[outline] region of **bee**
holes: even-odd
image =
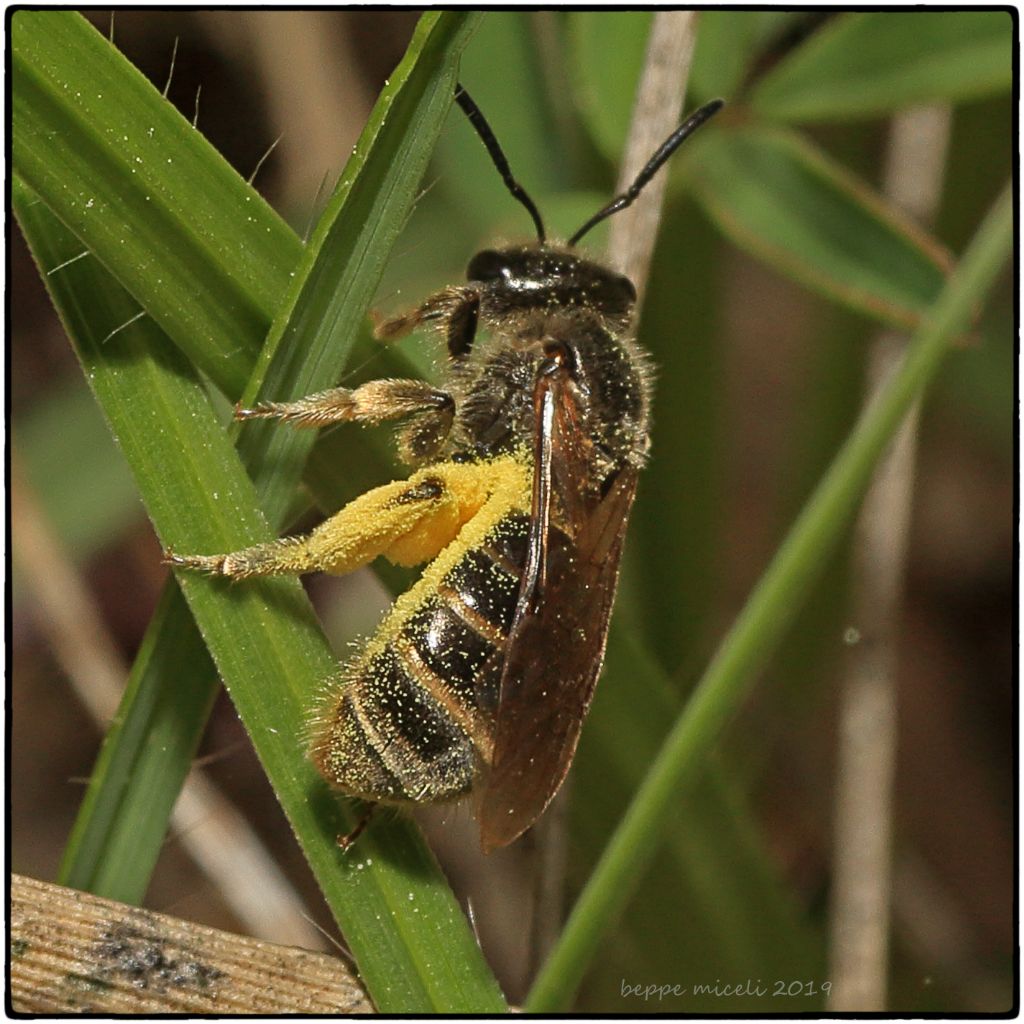
[[[650,369],[632,333],[637,294],[630,279],[578,253],[575,246],[596,224],[629,205],[680,144],[723,105],[718,99],[696,110],[659,148],[628,189],[592,216],[565,244],[548,241],[539,209],[515,178],[492,130],[467,92],[459,85],[454,97],[477,132],[510,193],[527,209],[535,225],[537,241],[478,252],[468,263],[466,283],[444,288],[407,313],[376,325],[378,339],[397,339],[422,326],[432,325],[446,340],[449,372],[442,388],[418,380],[382,379],[351,389],[339,387],[291,402],[266,402],[235,412],[238,419],[273,418],[301,427],[403,420],[397,446],[412,475],[362,494],[312,532],[219,555],[167,556],[172,565],[239,579],[273,574],[348,573],[381,555],[404,567],[428,563],[417,583],[397,599],[372,638],[326,687],[312,720],[311,758],[330,785],[371,805],[447,802],[475,793],[482,848],[487,852],[513,842],[541,816],[567,774],[603,660],[626,526],[649,445]]]

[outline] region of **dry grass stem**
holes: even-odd
[[[327,955],[241,937],[15,874],[10,881],[10,996],[12,1009],[24,1014],[227,1015],[346,1015],[374,1012],[364,991],[343,962]]]
[[[662,10],[654,14],[643,73],[637,92],[617,190],[625,191],[655,150],[680,123],[690,66],[696,39],[697,14],[693,12]],[[649,183],[634,204],[611,218],[608,254],[612,263],[633,281],[642,302],[661,218],[668,171],[663,169]]]
[[[913,488],[918,412],[915,406],[896,435],[890,452],[879,466],[857,520],[853,559],[851,622],[857,638],[850,655],[840,697],[837,767],[830,964],[832,987],[828,1008],[834,1012],[882,1012],[886,1009],[890,918],[892,894],[892,801],[897,745],[897,629],[901,606]],[[932,219],[940,197],[949,129],[949,110],[929,107],[909,111],[893,119],[885,186],[888,197],[925,225]],[[903,359],[904,338],[887,332],[875,340],[869,358],[867,401],[880,392]]]

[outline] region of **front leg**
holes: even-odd
[[[378,323],[373,332],[378,340],[390,340],[400,338],[425,322],[440,321],[446,338],[450,357],[454,360],[464,359],[469,353],[474,340],[478,322],[481,294],[477,287],[466,286],[454,287],[446,288],[427,299],[423,304],[406,314]]]

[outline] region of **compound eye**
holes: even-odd
[[[631,305],[635,303],[637,299],[636,289],[631,280],[624,276],[620,275],[613,280],[613,286],[616,293],[622,296],[626,305]]]
[[[483,250],[475,255],[471,260],[467,269],[467,280],[483,282],[497,280],[503,277],[507,273],[508,267],[507,261],[501,253],[493,250]]]
[[[637,294],[633,283],[624,275],[609,273],[601,279],[597,295],[597,304],[603,312],[609,315],[628,315],[637,301]]]

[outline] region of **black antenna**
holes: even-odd
[[[484,144],[496,168],[510,192],[529,212],[533,220],[537,231],[538,241],[542,243],[546,240],[546,233],[540,213],[531,198],[513,176],[507,159],[491,128],[478,107],[461,84],[456,84],[455,100],[465,113]]]
[[[596,225],[608,217],[631,205],[644,187],[681,144],[702,125],[724,106],[724,99],[715,99],[702,106],[687,118],[656,151],[627,190],[615,198],[586,222],[568,241],[568,246],[573,246]]]

